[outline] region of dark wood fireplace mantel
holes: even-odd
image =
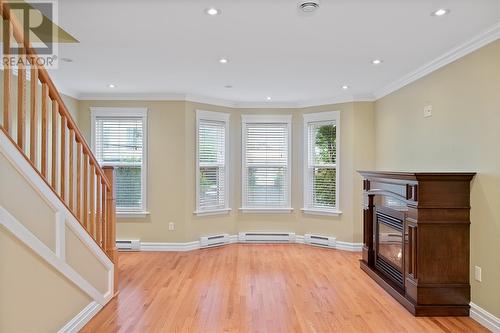
[[[367,171],[358,171],[362,176],[365,202],[363,220],[363,256],[360,264],[361,268],[411,312],[417,316],[468,316],[470,297],[469,268],[470,183],[476,173],[414,173]]]

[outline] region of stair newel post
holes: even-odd
[[[114,273],[114,291],[116,295],[118,288],[118,262],[116,242],[116,206],[114,189],[115,187],[115,171],[113,166],[104,166],[103,169],[105,175],[110,184],[110,188],[107,189],[106,194],[106,239],[105,250],[113,262],[115,266]]]

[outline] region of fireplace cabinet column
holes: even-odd
[[[369,266],[373,267],[374,263],[374,233],[373,219],[374,213],[374,194],[367,194],[366,206],[364,207],[363,222],[363,243],[362,257],[364,262]],[[369,190],[369,181],[365,180],[365,191]]]

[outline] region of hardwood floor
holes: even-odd
[[[83,332],[309,332],[486,332],[487,330],[468,317],[415,318],[409,313],[361,270],[358,261],[360,254],[295,244],[271,245],[234,245],[188,252],[135,252],[119,254],[120,294],[83,328]]]

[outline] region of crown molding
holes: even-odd
[[[312,107],[324,105],[337,104],[348,103],[369,101],[370,102],[374,101],[374,96],[370,94],[365,94],[363,95],[345,96],[330,98],[311,100],[301,102],[297,103],[296,107],[301,108]]]
[[[208,104],[232,108],[236,107],[236,103],[232,101],[205,96],[192,94],[178,93],[83,93],[78,95],[78,100],[115,100],[126,101],[130,100],[141,101],[185,101],[204,104]]]
[[[290,102],[244,102],[232,101],[193,94],[171,93],[117,93],[113,94],[107,93],[101,93],[91,94],[83,93],[74,98],[81,100],[103,100],[126,101],[132,100],[137,101],[183,101],[195,103],[206,104],[231,108],[265,108],[269,109],[274,108],[301,108],[333,104],[348,103],[362,101],[374,101],[373,95],[367,95],[345,96],[324,99]]]
[[[419,79],[455,61],[494,41],[500,38],[500,21],[498,23],[457,47],[454,48],[435,59],[420,67],[414,71],[409,73],[388,85],[378,90],[374,94],[375,100],[379,99],[390,94]]]
[[[236,102],[223,99],[207,97],[207,96],[198,95],[192,94],[185,94],[184,101],[197,103],[215,105],[219,106],[232,108],[236,107]]]
[[[77,96],[79,100],[131,100],[154,101],[184,101],[186,98],[186,94],[178,93],[81,93]]]
[[[298,103],[296,102],[239,102],[235,103],[234,108],[263,108],[267,109],[278,108],[298,108],[300,107]]]

